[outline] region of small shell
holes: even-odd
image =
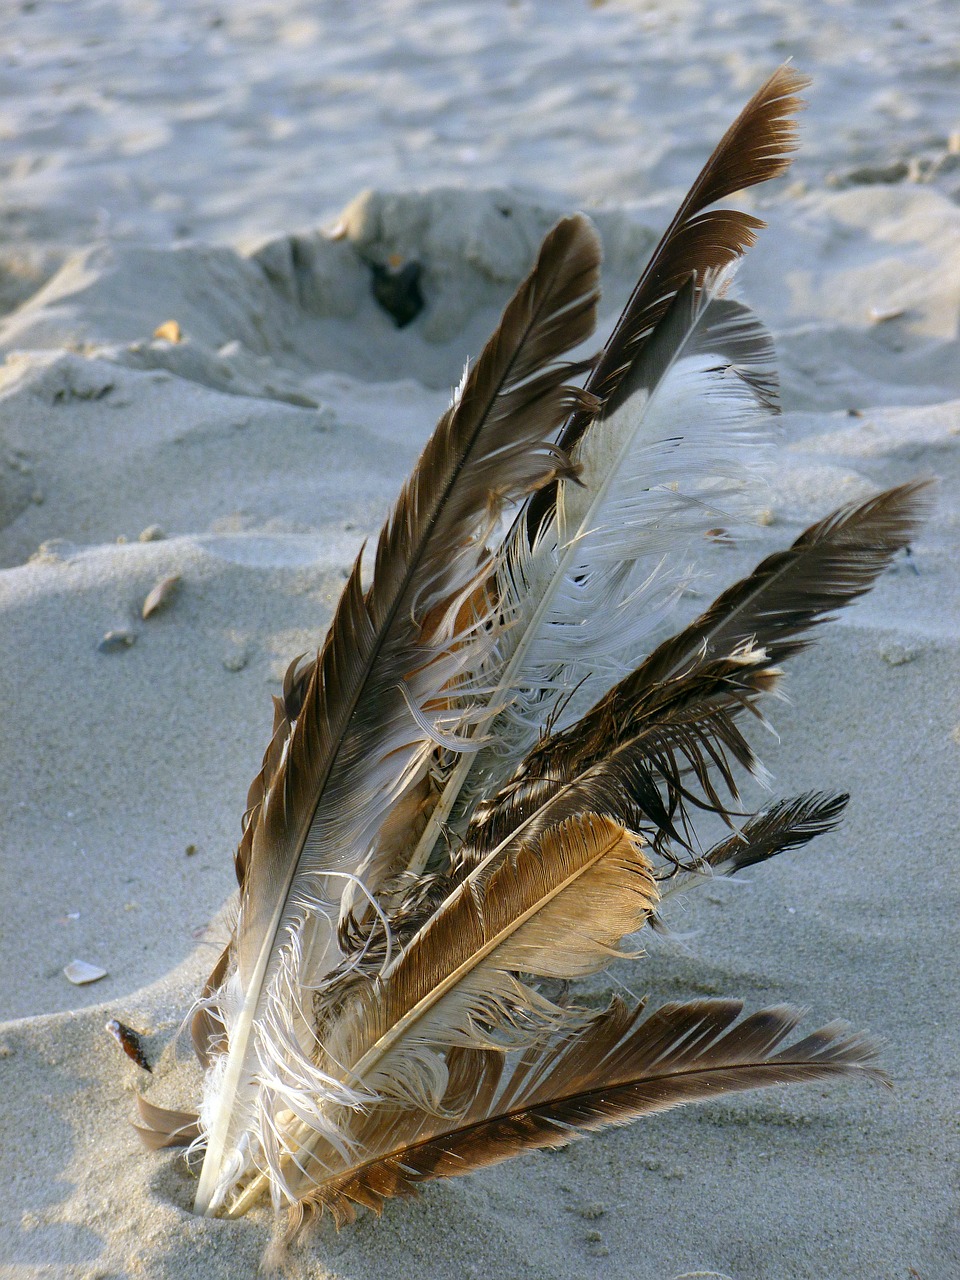
[[[63,973],[71,983],[78,986],[93,983],[107,976],[107,970],[79,959],[75,959],[63,968]]]
[[[884,323],[902,317],[905,313],[905,308],[893,306],[885,308],[875,306],[870,308],[868,315],[869,320],[875,324]]]
[[[146,598],[142,607],[142,617],[146,619],[156,612],[170,603],[181,580],[180,575],[172,575],[165,578],[155,585]]]
[[[163,540],[166,536],[165,532],[159,524],[151,524],[144,529],[138,536],[138,541],[142,543]]]
[[[125,1054],[145,1070],[152,1073],[152,1068],[144,1052],[141,1035],[132,1028],[116,1019],[112,1019],[105,1024],[105,1028],[119,1043]]]
[[[182,333],[179,324],[176,320],[168,320],[157,327],[152,334],[153,338],[158,339],[165,340],[172,343],[180,343],[182,340]]]
[[[103,637],[97,647],[100,653],[112,653],[124,650],[132,646],[136,639],[136,633],[129,630],[109,630]]]

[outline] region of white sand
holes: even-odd
[[[740,0],[478,2],[195,0],[35,1],[3,16],[0,304],[0,637],[2,649],[4,926],[0,934],[1,1273],[12,1278],[223,1280],[252,1275],[270,1226],[264,1209],[239,1224],[196,1219],[189,1211],[193,1184],[177,1157],[145,1154],[129,1126],[136,1087],[158,1102],[192,1103],[198,1069],[171,1039],[217,949],[239,816],[269,728],[269,698],[288,659],[318,644],[358,543],[374,532],[458,377],[558,211],[593,210],[607,247],[606,316],[611,319],[676,199],[749,92],[787,55],[816,78],[792,177],[749,198],[771,224],[742,272],[743,292],[778,336],[786,412],[774,462],[773,523],[720,557],[729,579],[838,503],[921,474],[940,476],[939,508],[914,551],[794,665],[766,757],[783,795],[814,786],[849,789],[854,797],[841,831],[754,873],[749,884],[694,894],[673,913],[690,953],[665,945],[615,978],[658,1000],[708,994],[810,1006],[809,1025],[839,1015],[879,1036],[897,1090],[793,1088],[688,1109],[428,1191],[336,1235],[327,1225],[296,1256],[302,1277],[665,1280],[699,1270],[741,1280],[951,1280],[960,1274],[957,980],[960,565],[960,113],[955,2]],[[373,302],[364,260],[396,253],[424,261],[427,311],[400,332]],[[147,1032],[152,1078],[125,1059],[103,1027],[114,1016]],[[174,573],[182,580],[171,606],[144,622],[139,607],[154,583]],[[109,970],[101,983],[73,988],[61,972],[74,956]],[[108,630],[130,630],[133,646],[105,654],[96,647]],[[183,327],[179,346],[150,339],[171,318]],[[338,242],[322,236],[349,203]],[[151,524],[169,536],[138,542]]]

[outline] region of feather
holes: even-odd
[[[763,222],[751,214],[707,207],[738,190],[772,179],[785,171],[796,144],[795,114],[803,104],[798,95],[809,80],[784,64],[755,93],[710,156],[650,258],[620,318],[590,374],[585,388],[603,404],[605,419],[622,417],[616,412],[643,381],[647,363],[645,349],[685,288],[696,311],[702,308],[701,294],[712,287],[752,244]],[[758,406],[772,411],[776,401],[776,381],[772,371],[771,350],[758,329],[747,328],[747,341],[737,340],[744,316],[725,315],[714,309],[714,330],[726,327],[731,361]],[[509,575],[515,578],[530,549],[551,545],[551,524],[556,521],[561,485],[553,482],[534,494],[514,529],[513,547],[508,550]],[[462,760],[451,776],[410,864],[415,873],[426,865],[439,832],[453,810],[470,773],[470,763]],[[571,452],[581,448],[585,432],[596,421],[594,413],[574,412],[561,433],[561,446]],[[633,460],[646,465],[648,484],[662,483],[661,497],[678,477],[690,474],[690,458],[676,458],[673,475],[656,477],[655,459],[641,457],[638,441]],[[636,598],[630,615],[644,618],[648,630],[657,622],[656,600],[650,600],[649,582],[633,584],[646,587],[643,613]],[[507,660],[502,684],[509,688],[516,673]],[[651,507],[647,512],[651,525],[669,514]],[[669,586],[668,574],[654,574],[658,587]],[[607,652],[617,649],[617,638],[607,636]],[[525,582],[519,594],[532,599]],[[573,615],[575,622],[589,616],[582,611]],[[676,556],[678,542],[670,548]]]
[[[194,1113],[162,1108],[138,1095],[137,1103],[142,1125],[134,1127],[145,1146],[152,1151],[171,1147],[189,1145],[200,1136],[198,1116]]]
[[[530,751],[507,785],[477,808],[467,835],[468,844],[481,852],[542,808],[551,823],[586,806],[629,823],[653,821],[671,840],[681,838],[673,820],[684,801],[694,799],[685,779],[691,771],[703,793],[699,804],[723,813],[725,808],[710,779],[717,770],[731,797],[738,795],[728,758],[751,772],[758,768],[752,751],[735,724],[736,716],[777,683],[779,664],[811,643],[805,633],[860,596],[913,536],[925,506],[930,486],[916,481],[844,508],[807,529],[789,549],[766,558],[748,577],[729,588],[694,623],[661,645],[571,728],[549,736]],[[658,805],[659,786],[667,788],[666,801]]]
[[[295,1210],[291,1225],[298,1230],[304,1212],[330,1211],[339,1225],[354,1219],[356,1204],[381,1212],[387,1198],[413,1195],[424,1181],[469,1173],[531,1150],[562,1147],[585,1134],[698,1100],[713,1099],[721,1094],[787,1083],[812,1083],[844,1075],[861,1076],[882,1082],[886,1079],[874,1064],[875,1049],[868,1039],[833,1022],[786,1048],[781,1047],[799,1021],[799,1014],[783,1006],[767,1009],[738,1020],[743,1009],[739,1001],[719,1000],[666,1005],[645,1019],[642,1005],[631,1011],[618,1000],[585,1027],[526,1056],[492,1099],[483,1098],[453,1125],[438,1116],[413,1134],[400,1132],[395,1140],[317,1185]]]
[[[715,845],[700,858],[677,869],[668,879],[659,881],[661,898],[665,900],[677,893],[719,876],[728,877],[786,851],[801,847],[836,828],[850,797],[845,794],[808,793],[787,801],[779,801],[749,819],[742,827]],[[671,931],[658,912],[650,918],[650,926],[661,935],[670,936]]]
[[[750,819],[742,829],[716,845],[702,859],[713,875],[731,875],[767,860],[785,850],[801,847],[818,836],[832,831],[839,824],[849,799],[847,794],[810,793],[788,801],[780,801]]]
[[[754,216],[736,210],[707,208],[737,191],[776,178],[787,169],[797,144],[796,114],[804,105],[799,95],[810,81],[785,63],[754,94],[713,151],[652,254],[585,386],[605,404],[615,393],[668,308],[674,295],[691,277],[701,282],[715,272],[731,265],[751,246],[764,223]],[[548,515],[556,499],[556,487],[548,486],[532,499],[524,516],[532,540]],[[571,451],[591,424],[588,415],[574,412],[561,435],[561,446]]]
[[[545,241],[534,269],[515,295],[456,401],[439,423],[377,544],[372,587],[362,591],[359,558],[348,580],[323,650],[311,670],[296,722],[287,736],[256,814],[244,862],[240,912],[227,975],[213,1000],[229,1045],[208,1073],[202,1119],[208,1143],[197,1196],[198,1211],[212,1211],[251,1161],[274,1158],[273,1128],[259,1124],[284,1102],[313,1111],[316,1093],[331,1085],[311,1063],[312,1029],[302,1012],[299,991],[319,985],[339,960],[334,923],[344,882],[365,874],[368,894],[389,869],[376,862],[376,836],[396,802],[421,779],[434,745],[423,723],[431,719],[439,732],[448,721],[444,696],[486,643],[485,619],[471,616],[466,630],[454,629],[463,605],[490,570],[482,542],[502,508],[563,471],[565,460],[547,443],[578,397],[563,384],[569,369],[550,363],[589,334],[595,321],[599,243],[588,221],[578,216],[561,221]],[[423,619],[438,618],[426,635]]]
[[[787,168],[797,144],[796,114],[803,104],[798,95],[810,81],[788,65],[782,65],[753,95],[711,154],[651,256],[621,316],[591,372],[585,388],[604,404],[604,418],[614,417],[642,381],[648,363],[645,351],[679,295],[686,289],[696,309],[704,292],[752,245],[763,221],[744,212],[707,207],[735,192],[780,176]],[[772,410],[777,405],[770,347],[760,329],[749,326],[749,315],[725,315],[714,305],[713,331],[726,329],[727,357],[761,408]],[[529,559],[525,548],[548,544],[562,485],[550,484],[533,496],[517,526],[510,556],[514,576],[518,561]],[[423,869],[442,824],[450,815],[471,770],[469,761],[462,761],[451,779],[410,864],[413,871]],[[651,599],[651,585],[635,575],[634,588],[645,587],[629,613],[644,620],[649,631],[656,622],[663,597]],[[561,447],[574,452],[596,417],[575,411],[560,434]],[[585,598],[568,616],[576,621],[609,614],[609,603]],[[678,475],[687,476],[700,459],[676,457],[673,475],[660,477],[665,497]],[[654,459],[642,458],[637,441],[633,460],[648,467],[647,483],[656,484]],[[649,523],[676,516],[680,503],[671,511],[647,506]],[[599,643],[608,653],[619,649],[627,637],[608,634]],[[655,584],[669,596],[670,578],[659,565]],[[674,524],[673,556],[683,549]],[[503,682],[507,687],[518,673],[508,666]],[[500,742],[502,724],[490,732]]]
[[[899,550],[909,546],[930,503],[931,482],[915,481],[885,491],[865,501],[846,505],[804,531],[788,550],[766,557],[750,576],[723,592],[704,614],[676,636],[660,645],[635,673],[636,684],[654,687],[695,663],[731,651],[746,642],[762,646],[773,662],[780,662],[807,647],[811,640],[801,636],[865,593]]]
[[[484,667],[485,682],[494,689],[489,716],[478,727],[493,743],[474,758],[464,755],[450,773],[410,865],[413,872],[424,869],[440,830],[458,805],[467,811],[478,793],[504,777],[504,763],[530,748],[560,699],[576,685],[584,698],[601,692],[633,665],[625,663],[676,597],[685,578],[689,544],[717,521],[718,505],[728,506],[749,476],[758,440],[758,424],[769,418],[769,394],[756,391],[760,381],[768,389],[774,378],[770,337],[749,310],[722,298],[728,279],[715,276],[699,291],[691,279],[678,293],[623,385],[617,403],[596,422],[577,450],[578,484],[562,483],[555,514],[531,548],[519,523],[502,556],[499,608],[508,622]]]

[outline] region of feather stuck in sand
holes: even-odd
[[[275,705],[274,732],[251,790],[235,864],[241,897],[236,927],[204,990],[192,1029],[206,1079],[199,1113],[140,1107],[149,1145],[193,1144],[204,1149],[196,1210],[237,1216],[268,1192],[295,1232],[307,1216],[327,1209],[339,1224],[435,1178],[453,1176],[717,1093],[848,1075],[882,1079],[869,1038],[834,1023],[790,1042],[799,1016],[783,1005],[747,1014],[733,998],[668,1004],[652,1012],[615,1000],[599,1012],[555,990],[636,951],[632,936],[659,923],[659,901],[684,887],[758,863],[835,827],[847,797],[809,792],[751,816],[741,812],[737,777],[762,772],[744,728],[819,623],[864,593],[913,536],[924,505],[924,484],[906,484],[828,515],[729,589],[676,636],[654,643],[698,553],[742,508],[778,389],[771,340],[759,320],[729,294],[736,265],[762,224],[753,215],[711,207],[734,192],[783,173],[793,147],[802,76],[782,67],[756,94],[718,145],[652,256],[611,336],[595,361],[562,363],[593,331],[599,294],[599,239],[584,216],[559,221],[422,454],[378,540],[366,589],[358,557],[317,659],[293,663]],[[704,848],[696,823],[702,813],[723,819],[732,834]]]

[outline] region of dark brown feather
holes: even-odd
[[[636,685],[654,687],[697,664],[727,654],[747,641],[765,649],[771,662],[778,663],[808,647],[812,639],[802,635],[868,591],[896,553],[911,542],[930,502],[930,481],[914,481],[882,492],[866,501],[845,506],[804,531],[789,549],[769,555],[749,576],[723,592],[697,621],[657,648],[635,673]]]
[[[783,851],[800,847],[817,837],[834,829],[840,822],[849,799],[848,794],[809,793],[793,799],[780,801],[750,819],[743,828],[709,850],[702,860],[717,874],[730,875],[769,859]]]
[[[414,1142],[396,1145],[319,1184],[296,1209],[294,1227],[299,1227],[303,1211],[332,1213],[338,1225],[353,1219],[357,1203],[380,1213],[387,1198],[413,1195],[424,1181],[466,1174],[529,1151],[560,1147],[590,1132],[720,1094],[787,1083],[811,1083],[847,1074],[885,1081],[875,1064],[875,1048],[867,1038],[833,1022],[787,1048],[780,1047],[799,1022],[799,1014],[785,1007],[767,1009],[738,1020],[743,1007],[738,1000],[700,1001],[665,1006],[642,1020],[642,1005],[630,1012],[619,1000],[586,1026],[561,1042],[528,1054],[494,1099],[473,1110],[455,1127],[438,1120]]]
[[[498,844],[551,799],[548,814],[574,812],[583,804],[593,808],[601,785],[611,805],[614,788],[628,784],[628,794],[614,810],[598,809],[642,830],[652,821],[664,837],[681,838],[671,817],[686,799],[697,802],[689,782],[699,783],[702,804],[722,814],[728,805],[716,788],[715,772],[731,797],[738,795],[733,763],[749,771],[756,766],[754,752],[736,725],[736,716],[776,683],[778,673],[761,650],[753,650],[748,658],[720,658],[656,686],[647,686],[634,675],[627,676],[576,724],[545,739],[528,754],[514,779],[486,804],[478,804],[466,836],[467,855],[473,858]],[[658,797],[666,789],[666,806]]]
[[[789,549],[766,558],[749,576],[724,592],[697,621],[661,645],[571,728],[548,737],[529,753],[502,792],[477,808],[466,837],[469,855],[479,858],[523,822],[551,823],[581,810],[599,811],[642,830],[652,821],[668,839],[689,843],[674,821],[688,802],[725,812],[725,803],[710,778],[715,771],[732,797],[737,795],[730,760],[748,770],[756,766],[753,752],[735,724],[738,713],[775,682],[777,665],[812,642],[802,634],[866,592],[894,555],[913,538],[929,492],[927,482],[913,482],[841,509],[806,530]],[[733,659],[751,645],[755,659],[746,665]],[[702,793],[699,799],[686,782],[692,773]]]
[[[754,94],[711,154],[651,256],[585,386],[605,405],[614,397],[626,372],[637,359],[646,341],[669,306],[672,297],[692,274],[699,278],[736,260],[751,246],[764,223],[753,215],[727,209],[708,210],[708,206],[742,189],[770,180],[786,171],[797,144],[796,112],[804,105],[798,95],[810,81],[789,65],[782,65]],[[555,486],[537,493],[527,506],[527,528],[533,534],[540,527],[556,499]],[[590,424],[591,414],[574,412],[560,436],[561,447],[571,452]]]
[[[686,866],[677,868],[662,891],[664,897],[716,876],[732,876],[745,869],[770,859],[782,852],[802,847],[817,837],[833,830],[840,822],[849,797],[845,794],[808,793],[790,800],[782,800],[750,818],[742,827]],[[650,924],[655,932],[669,937],[671,931],[658,912],[650,918]]]
[[[417,620],[445,600],[451,560],[486,526],[499,501],[534,487],[563,463],[544,443],[570,403],[562,367],[536,372],[591,332],[595,317],[599,252],[595,234],[583,218],[564,219],[545,240],[537,266],[507,308],[501,324],[468,377],[458,403],[441,419],[376,546],[374,583],[364,595],[357,561],[306,689],[286,757],[274,780],[284,795],[255,825],[245,874],[258,874],[258,883],[247,895],[251,902],[275,900],[275,881],[288,879],[306,839],[323,844],[323,822],[317,811],[320,797],[336,783],[338,815],[355,773],[366,782],[365,739],[391,712],[403,714],[403,685],[412,671],[427,664],[430,654]]]

